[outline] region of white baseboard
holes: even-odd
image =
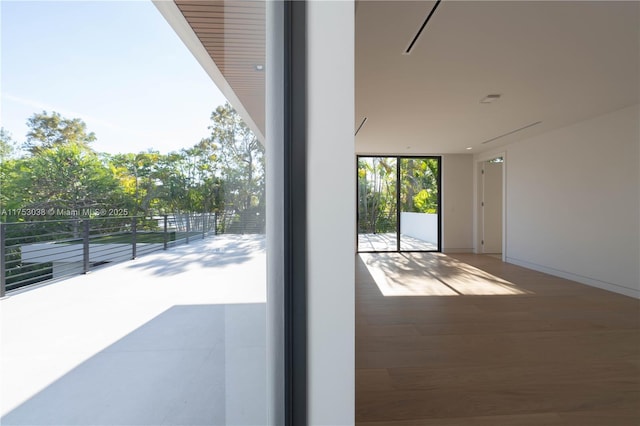
[[[444,253],[474,253],[474,252],[473,248],[443,248],[442,251]]]
[[[636,298],[640,299],[640,290],[627,287],[612,283],[599,280],[544,266],[518,259],[507,257],[506,262],[512,264],[552,275],[601,289]]]

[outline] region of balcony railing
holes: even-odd
[[[6,223],[0,223],[0,297],[4,296],[6,291],[51,280],[84,273],[102,265],[129,260],[147,254],[215,234],[220,227],[217,214],[186,213],[151,217],[80,218],[67,220],[52,220]]]

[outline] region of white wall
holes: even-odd
[[[409,212],[400,212],[400,233],[432,244],[437,245],[438,241],[438,215],[436,214]]]
[[[636,105],[506,146],[507,226],[507,261],[624,294],[640,297],[640,152],[639,109]]]
[[[458,252],[473,252],[473,218],[474,214],[473,203],[473,155],[461,154],[451,154],[442,156],[442,251],[451,253]]]
[[[308,425],[353,425],[355,420],[355,355],[354,292],[355,270],[355,203],[354,90],[354,1],[327,2],[323,1],[307,2],[308,132],[307,214],[308,250]]]

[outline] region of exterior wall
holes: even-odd
[[[352,425],[355,421],[355,309],[354,304],[356,208],[354,128],[354,1],[312,1],[307,3],[307,58],[308,80],[307,188],[308,348],[308,425]]]
[[[437,245],[438,241],[437,237],[438,223],[438,215],[436,214],[408,212],[401,212],[400,214],[401,234],[408,236]]]
[[[502,148],[506,153],[506,261],[630,296],[640,297],[640,155],[639,106],[635,105],[518,142]]]

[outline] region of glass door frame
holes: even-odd
[[[390,253],[413,252],[442,252],[442,157],[433,155],[387,155],[375,154],[371,155],[359,154],[356,157],[356,222],[356,253]],[[396,163],[396,174],[395,178],[396,186],[396,225],[395,229],[396,233],[396,245],[395,250],[376,250],[360,251],[359,231],[360,217],[360,193],[358,171],[359,162],[361,158],[386,158],[395,159]],[[437,161],[437,168],[438,172],[436,177],[437,193],[437,250],[431,250],[401,249],[401,163],[403,159],[432,159]]]

